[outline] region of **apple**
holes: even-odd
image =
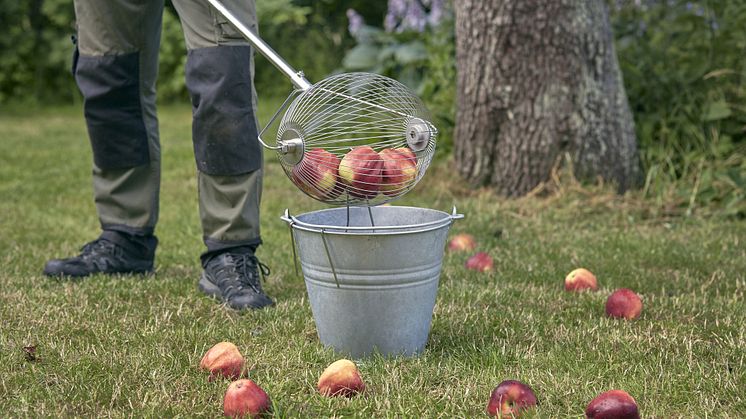
[[[624,318],[629,320],[637,318],[641,314],[642,308],[642,302],[639,296],[633,291],[629,289],[623,288],[615,291],[609,296],[606,302],[606,312],[608,316],[618,318]]]
[[[448,250],[455,251],[461,251],[474,250],[476,246],[476,242],[473,236],[469,234],[463,233],[454,236],[449,243]]]
[[[351,397],[365,390],[365,385],[357,367],[352,361],[345,359],[340,359],[331,364],[324,370],[319,379],[317,386],[318,391],[323,395],[328,397],[335,396],[340,396]]]
[[[487,407],[487,414],[494,416],[499,416],[505,418],[517,417],[524,410],[537,405],[537,400],[533,391],[528,385],[516,380],[505,380],[498,385],[492,392]]]
[[[640,415],[636,401],[626,392],[622,390],[610,390],[599,395],[590,402],[586,409],[585,414],[588,419],[639,419]]]
[[[483,252],[478,252],[467,260],[465,264],[465,268],[472,270],[476,270],[480,272],[491,271],[493,268],[493,260],[487,253]]]
[[[208,350],[203,357],[200,363],[200,369],[210,371],[209,381],[213,381],[216,377],[221,375],[227,378],[236,379],[240,377],[243,371],[245,364],[245,360],[234,343],[228,342],[220,342]]]
[[[416,155],[410,148],[406,147],[400,147],[393,150],[402,154],[403,154],[406,159],[412,162],[412,164],[416,165],[417,163],[417,157]]]
[[[337,197],[341,193],[342,189],[338,184],[338,172],[340,160],[336,155],[321,148],[316,148],[305,153],[301,162],[294,166],[291,172],[292,178],[298,187],[308,194],[318,199],[332,199]]]
[[[566,291],[581,291],[589,289],[592,290],[597,290],[598,287],[597,280],[594,274],[588,270],[583,268],[579,268],[572,271],[565,277],[564,284]]]
[[[226,417],[248,417],[256,418],[269,411],[271,407],[271,402],[269,397],[266,392],[250,379],[241,379],[231,383],[228,388],[224,396],[223,405],[223,412]]]
[[[347,187],[348,192],[352,197],[367,199],[373,198],[379,193],[382,182],[382,171],[384,163],[379,154],[372,148],[368,146],[360,146],[353,149],[344,156],[341,161],[339,167],[339,175],[342,181]]]
[[[393,196],[400,194],[416,180],[417,174],[416,156],[407,148],[399,148],[395,149],[384,149],[379,154],[382,161],[383,161],[381,190],[384,195]]]

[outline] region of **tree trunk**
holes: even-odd
[[[601,177],[617,184],[621,192],[640,182],[640,172],[634,127],[614,49],[607,7],[603,0],[455,0],[458,85],[458,107],[455,134],[455,162],[461,174],[474,185],[492,185],[501,195],[516,196],[526,194],[549,177],[553,166],[565,154],[571,156],[575,173],[580,178]]]

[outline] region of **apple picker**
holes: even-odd
[[[404,195],[422,178],[434,155],[437,132],[423,103],[409,88],[392,79],[369,73],[350,73],[334,75],[312,85],[301,72],[297,72],[218,0],[206,0],[241,32],[249,42],[291,80],[295,89],[260,133],[259,140],[266,148],[275,150],[286,173],[293,183],[309,196],[327,204],[345,206],[373,206],[388,202]],[[278,128],[275,146],[263,142],[262,135],[284,109],[285,111]]]

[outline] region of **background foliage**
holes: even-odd
[[[642,194],[658,201],[662,212],[687,213],[716,209],[717,213],[742,217],[746,214],[746,93],[743,88],[746,77],[746,2],[723,0],[607,0],[610,8],[617,49],[629,100],[634,114],[646,180]],[[390,0],[386,2],[323,0],[261,0],[257,3],[261,35],[296,68],[303,70],[312,82],[336,71],[373,71],[397,78],[417,91],[429,106],[443,135],[439,155],[448,155],[455,112],[455,71],[453,19],[446,2],[439,0]],[[74,15],[71,0],[0,0],[0,26],[5,30],[0,40],[0,103],[74,103],[81,100],[69,72]],[[159,82],[160,101],[187,101],[183,80],[185,49],[177,16],[170,6],[164,15]],[[262,58],[257,60],[256,86],[263,96],[285,96],[292,86]],[[435,6],[443,8],[437,19],[430,19]]]
[[[69,71],[73,49],[71,37],[75,33],[73,0],[0,0],[0,25],[3,29],[3,35],[0,39],[0,103],[72,103],[81,100]],[[347,30],[346,7],[353,7],[365,16],[384,16],[386,4],[381,2],[322,0],[261,0],[256,3],[261,36],[299,70],[303,70],[310,80],[319,80],[340,66],[343,53],[353,42]],[[187,98],[182,77],[186,52],[178,16],[167,0],[161,41],[160,74],[158,83],[159,97],[162,101],[181,100]],[[263,59],[257,59],[256,83],[264,95],[287,94],[291,87],[288,81]]]
[[[726,214],[743,216],[746,211],[744,203],[746,187],[746,98],[744,87],[746,80],[746,2],[715,0],[695,2],[670,1],[647,1],[641,7],[624,1],[614,7],[614,29],[617,40],[617,50],[629,100],[635,119],[643,164],[647,174],[644,193],[664,198],[691,213],[700,203],[717,203]]]

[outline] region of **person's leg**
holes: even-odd
[[[160,179],[160,151],[156,113],[155,94],[163,3],[158,1],[134,2],[123,0],[110,0],[103,2],[91,0],[74,0],[77,30],[77,46],[73,69],[75,79],[84,98],[84,112],[93,154],[93,180],[94,198],[103,233],[99,239],[85,248],[83,254],[75,258],[50,261],[45,268],[47,275],[62,275],[81,276],[98,272],[106,273],[151,271],[157,240],[153,234],[158,216],[158,199]],[[103,240],[107,246],[92,245]],[[107,253],[115,252],[122,257],[117,258]]]
[[[180,15],[188,52],[186,68],[186,84],[191,96],[193,111],[193,139],[198,178],[200,214],[206,250],[201,259],[205,271],[199,285],[203,292],[221,298],[235,308],[259,308],[273,303],[260,288],[259,271],[262,266],[255,258],[254,251],[261,242],[259,226],[259,210],[262,182],[262,149],[258,142],[258,125],[256,117],[256,95],[253,84],[253,50],[239,33],[204,0],[176,0],[172,2]],[[256,29],[255,1],[239,0],[225,0],[225,6],[250,27]]]

